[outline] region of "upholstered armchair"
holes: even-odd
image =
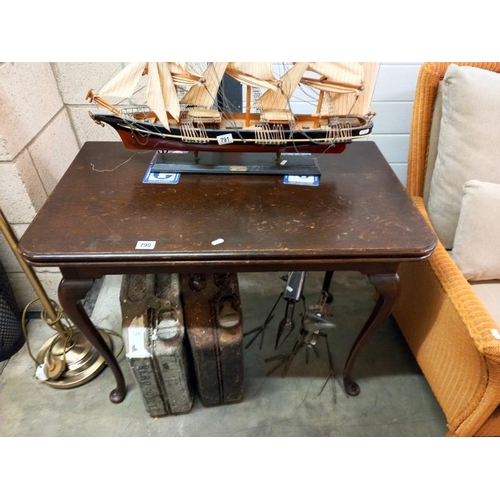
[[[406,263],[400,267],[401,294],[393,314],[447,419],[448,435],[465,436],[500,436],[500,153],[500,74],[500,63],[423,63],[417,84],[410,135],[407,191],[440,240],[431,259],[416,263]]]

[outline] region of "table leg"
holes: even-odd
[[[119,403],[124,400],[126,393],[126,388],[123,374],[114,355],[86,313],[82,304],[80,301],[84,299],[92,286],[94,280],[68,279],[62,279],[59,286],[58,294],[60,303],[67,316],[94,347],[97,351],[104,359],[113,372],[117,385],[117,387],[110,392],[110,400],[114,403]]]
[[[323,283],[322,287],[322,291],[329,293],[332,280],[333,276],[333,271],[326,271],[325,274]]]
[[[371,314],[354,343],[347,359],[344,369],[343,378],[345,391],[352,396],[357,396],[360,392],[359,385],[351,379],[351,374],[354,363],[358,355],[364,346],[375,332],[389,316],[398,297],[400,289],[400,283],[398,273],[392,274],[381,274],[369,275],[368,278],[379,294],[376,304]]]

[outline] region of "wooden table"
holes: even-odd
[[[85,144],[19,242],[19,247],[24,259],[33,266],[58,266],[63,276],[59,289],[59,301],[68,316],[104,358],[114,374],[117,386],[110,394],[111,402],[120,403],[127,394],[123,375],[113,354],[85,312],[81,303],[95,280],[109,274],[217,272],[316,271],[354,270],[366,274],[379,294],[375,307],[351,349],[343,373],[345,390],[351,395],[359,394],[359,386],[350,378],[354,362],[361,349],[390,313],[399,293],[398,266],[401,262],[429,258],[436,244],[436,238],[416,209],[374,142],[363,141],[348,145],[344,153],[320,156],[318,161],[322,174],[319,186],[285,185],[282,176],[183,174],[177,185],[143,184],[142,180],[153,152],[135,153],[114,142],[89,142]],[[155,241],[153,249],[136,249],[138,241]],[[231,161],[238,163],[238,156],[232,155]],[[215,245],[211,243],[221,239],[222,243]]]

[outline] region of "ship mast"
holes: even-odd
[[[139,62],[135,62],[129,64],[110,80],[96,94],[92,89],[87,92],[86,99],[94,102],[104,107],[116,115],[121,115],[121,110],[104,99],[102,96],[111,96],[121,98],[130,98],[134,92],[141,77],[145,69],[147,63]]]
[[[191,75],[185,69],[181,63],[149,62],[134,62],[129,64],[101,88],[97,95],[91,90],[87,93],[87,98],[106,108],[117,115],[122,115],[122,110],[105,100],[102,96],[109,96],[121,98],[131,98],[135,92],[142,76],[148,75],[146,95],[146,103],[163,125],[170,131],[167,110],[177,122],[180,115],[180,106],[175,85],[168,64],[174,64],[173,69],[179,68],[180,71],[176,71],[177,78],[184,83],[189,79],[184,75]]]
[[[303,77],[301,83],[320,91],[318,101],[317,114],[321,114],[321,107],[333,108],[326,111],[325,115],[332,115],[332,109],[335,115],[370,115],[370,107],[378,69],[378,63],[364,62],[318,62],[310,63],[309,70],[319,74],[321,78]],[[315,124],[319,121],[317,117]]]
[[[196,84],[192,86],[180,102],[189,106],[204,108],[210,108],[213,106],[216,99],[218,90],[228,63],[226,62],[214,62],[209,65],[202,76],[198,80]]]
[[[275,90],[269,89],[257,100],[254,106],[262,109],[261,118],[265,121],[291,121],[291,111],[289,108],[290,99],[301,80],[310,63],[306,62],[297,62],[283,76],[277,83],[277,87]]]
[[[246,85],[246,103],[245,126],[250,126],[251,97],[252,87],[271,90],[277,90],[277,83],[272,71],[272,62],[229,62],[226,73],[238,81]]]

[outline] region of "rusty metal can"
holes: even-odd
[[[181,275],[181,294],[183,303],[185,324],[193,359],[199,397],[204,406],[220,405],[242,401],[244,390],[243,340],[243,320],[237,273],[219,273],[217,274],[193,274]]]

